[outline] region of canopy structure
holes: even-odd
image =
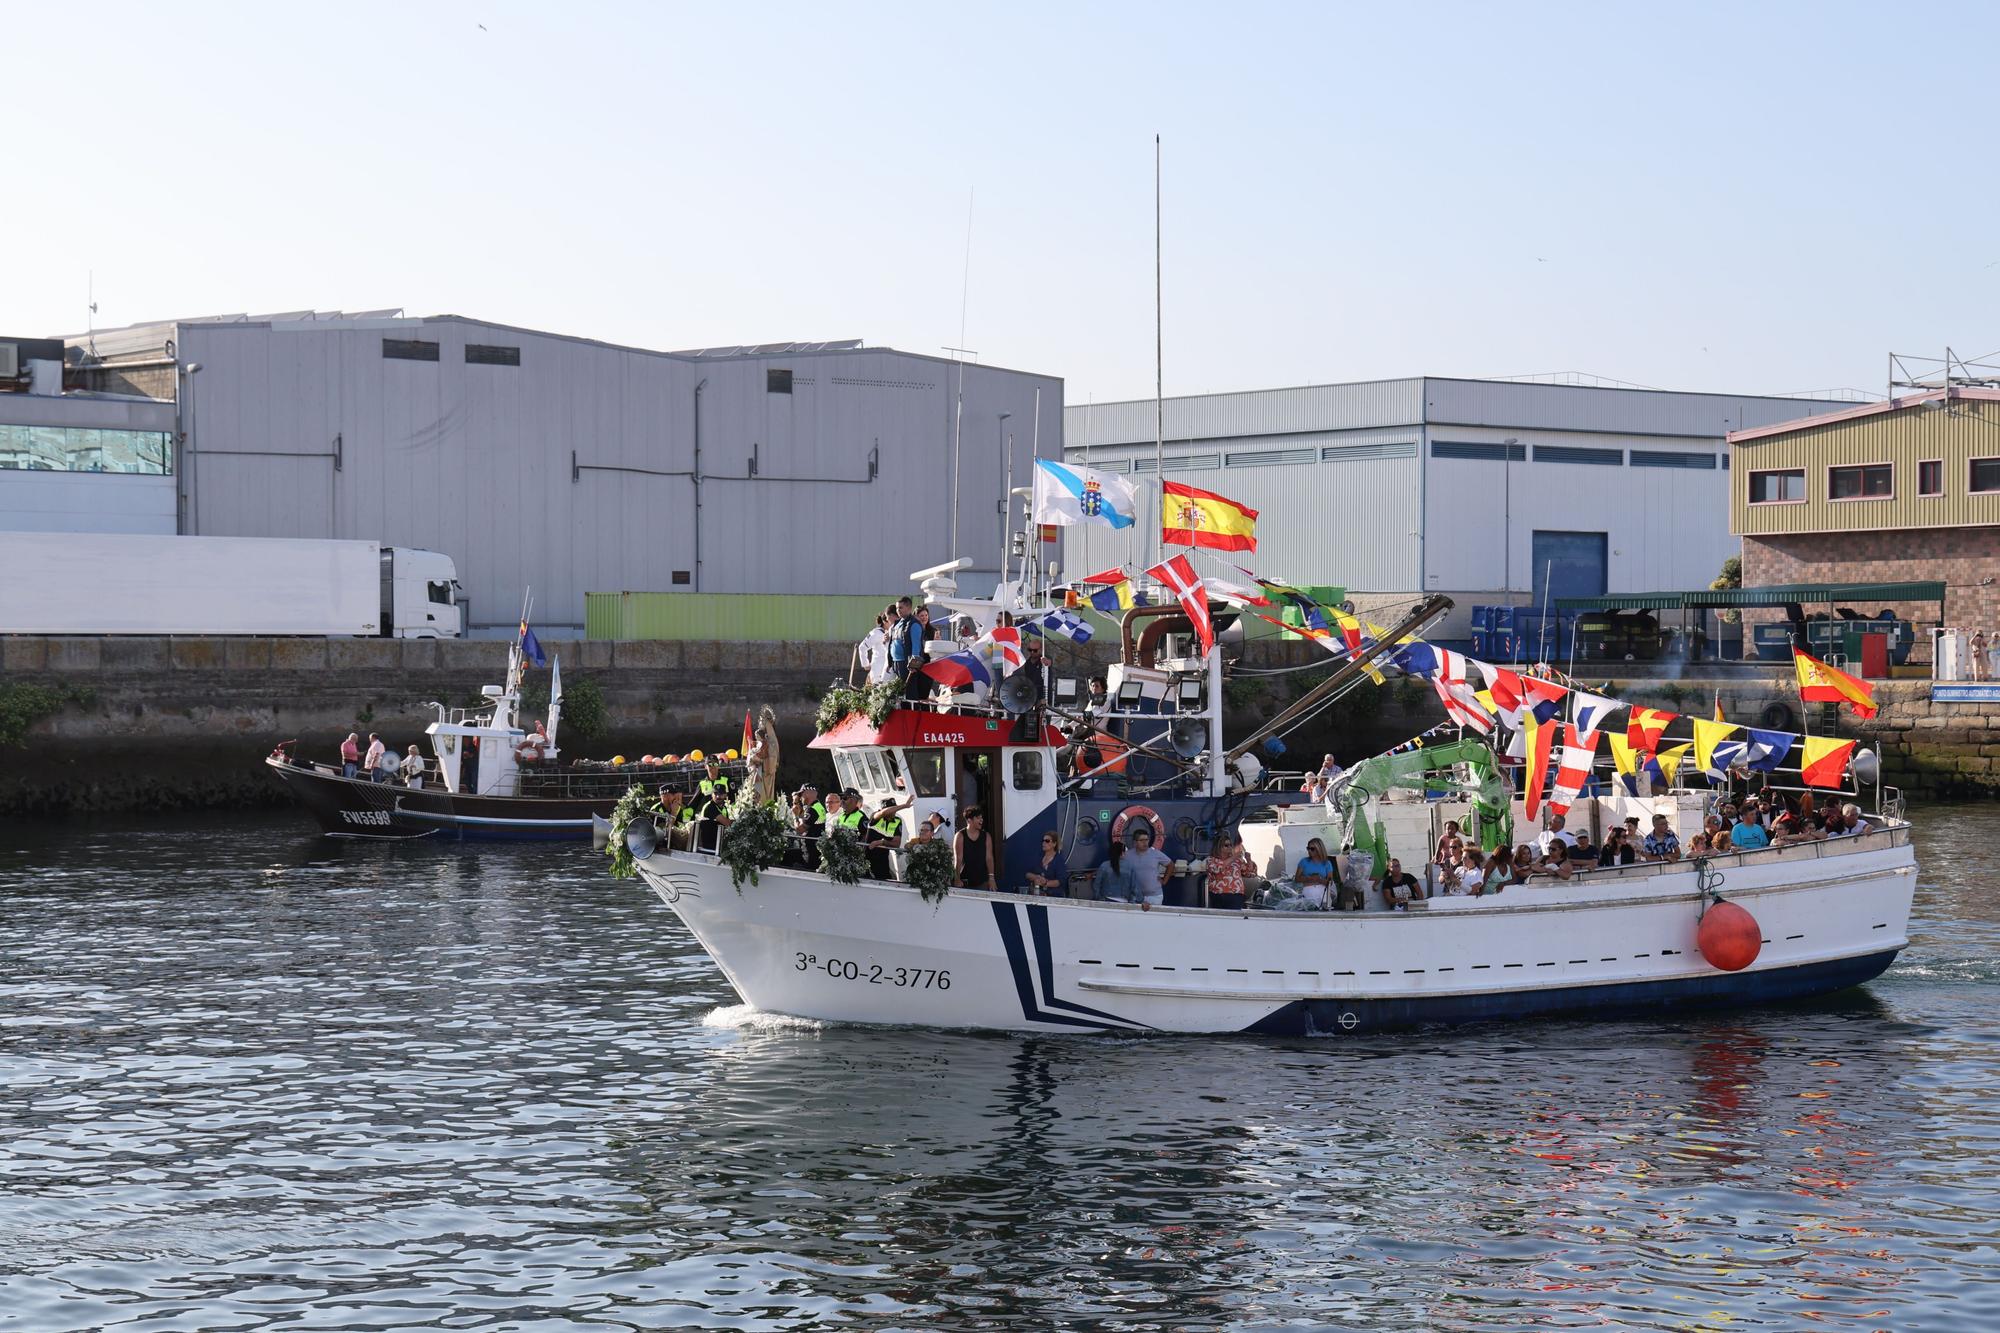
[[[1714,589],[1556,598],[1552,603],[1558,610],[1652,610],[1764,608],[1806,603],[1829,604],[1935,601],[1943,605],[1947,588],[1943,581],[1794,584],[1719,590]]]

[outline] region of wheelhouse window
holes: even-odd
[[[1012,757],[1012,783],[1015,790],[1022,791],[1040,790],[1043,783],[1042,755],[1036,751],[1017,751]]]
[[[867,788],[873,791],[884,792],[889,789],[889,783],[882,762],[881,751],[871,749],[863,752],[867,770]]]
[[[926,797],[941,797],[945,795],[943,750],[933,749],[911,749],[905,752],[913,794]]]
[[[1973,493],[1988,493],[2000,491],[2000,458],[1975,458],[1970,460],[1969,469],[1968,490]]]
[[[1748,475],[1749,503],[1755,504],[1804,502],[1805,498],[1805,477],[1803,469],[1752,470]]]
[[[1891,464],[1876,464],[1829,467],[1828,472],[1828,498],[1833,500],[1892,498],[1893,492],[1893,468]]]
[[[1918,492],[1920,496],[1934,497],[1943,495],[1942,460],[1923,460],[1918,463]]]

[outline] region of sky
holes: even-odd
[[[0,77],[15,129],[0,212],[0,330],[23,337],[80,331],[94,286],[99,327],[205,314],[309,308],[451,313],[658,349],[853,336],[919,353],[966,346],[985,362],[1063,376],[1071,405],[1154,393],[1154,135],[1163,143],[1164,390],[1171,395],[1414,375],[1588,374],[1649,387],[1732,392],[1884,391],[1889,352],[1978,356],[2000,349],[2000,217],[1990,147],[1998,5],[1111,4],[989,5],[350,3],[317,6],[103,1],[88,8],[11,4],[0,32]]]

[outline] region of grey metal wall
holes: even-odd
[[[691,359],[450,318],[347,323],[181,325],[181,358],[204,366],[190,381],[192,530],[217,535],[345,536],[440,549],[456,559],[480,624],[511,623],[525,587],[533,585],[541,623],[581,625],[585,591],[668,590],[858,593],[906,591],[909,571],[949,559],[951,430],[959,367],[938,359],[879,349]],[[990,579],[999,559],[1004,462],[996,414],[1010,411],[1018,485],[1029,471],[1036,391],[1041,390],[1043,456],[1059,449],[1063,386],[1057,378],[970,365],[965,368],[961,548]],[[384,358],[384,337],[438,342],[437,362]],[[467,342],[520,348],[519,367],[466,363]],[[767,392],[770,368],[792,370],[792,394]],[[694,471],[696,386],[701,385],[700,486]],[[879,474],[866,482],[869,453],[879,447]],[[748,475],[754,445],[760,478]]]
[[[1164,404],[1167,477],[1227,495],[1261,510],[1258,552],[1241,563],[1283,577],[1378,592],[1447,592],[1464,602],[1494,600],[1531,587],[1530,551],[1534,529],[1607,531],[1613,591],[1705,585],[1734,546],[1727,534],[1728,471],[1530,462],[1538,445],[1678,452],[1704,452],[1720,460],[1725,432],[1740,422],[1778,422],[1830,407],[1823,401],[1491,381],[1414,378],[1170,399]],[[1154,404],[1142,400],[1067,408],[1066,456],[1152,479]],[[1083,574],[1145,550],[1144,543],[1078,528],[1066,534],[1066,567]],[[1528,457],[1514,464],[1431,457],[1431,442],[1441,440],[1497,446],[1511,437]]]

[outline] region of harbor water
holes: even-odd
[[[800,1328],[2000,1329],[2000,809],[1964,806],[1917,811],[1921,876],[1910,948],[1888,976],[1847,996],[1782,1009],[1602,1023],[1572,1021],[1303,1041],[1002,1035],[839,1028],[746,1014],[673,915],[583,846],[339,845],[291,815],[9,826],[0,857],[0,1328]]]

